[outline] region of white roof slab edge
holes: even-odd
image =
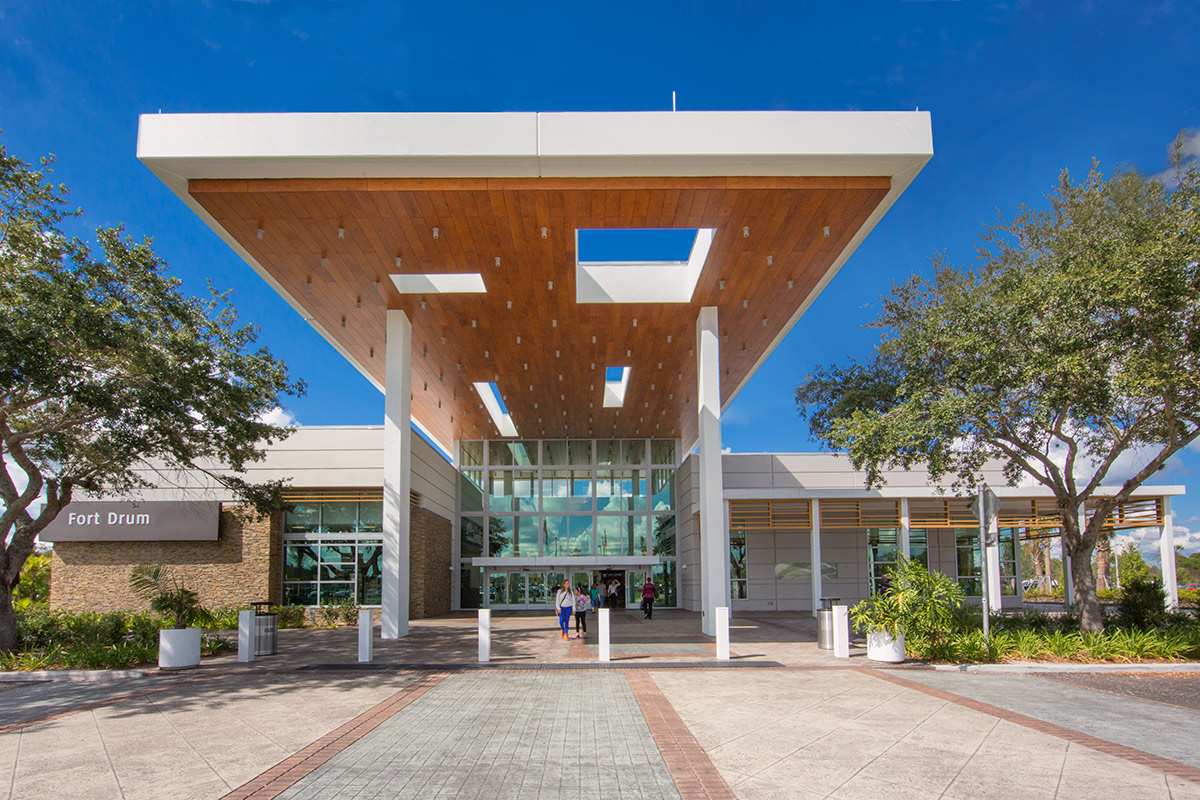
[[[845,499],[894,499],[909,498],[952,499],[968,495],[958,495],[948,489],[929,485],[918,487],[893,487],[885,486],[869,489],[863,487],[851,488],[823,487],[805,488],[801,487],[748,489],[724,487],[723,494],[724,500]],[[1053,493],[1044,486],[1030,487],[990,486],[998,498],[1053,498]],[[1186,494],[1186,487],[1179,485],[1144,485],[1132,492],[1133,497],[1181,496]],[[1102,497],[1116,495],[1121,489],[1120,485],[1105,485],[1097,488],[1096,495]]]
[[[144,114],[139,119],[137,157],[339,352],[382,393],[383,387],[230,235],[187,193],[190,179],[418,177],[465,178],[516,177],[881,176],[891,177],[891,190],[858,231],[830,269],[727,400],[727,407],[933,155],[931,119],[929,112],[703,111],[697,112],[328,113],[208,114]],[[448,455],[451,447],[430,437]]]
[[[139,122],[138,157],[149,166],[167,168],[184,178],[528,177],[603,177],[773,175],[841,176],[846,175],[895,175],[932,157],[932,133],[929,112],[843,112],[743,111],[723,112],[199,114],[142,115]]]

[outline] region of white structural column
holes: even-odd
[[[707,635],[716,636],[717,607],[730,607],[729,546],[728,521],[723,514],[724,508],[720,416],[720,384],[719,337],[717,307],[705,307],[700,310],[697,322],[697,343],[699,475],[701,554],[702,632]]]
[[[900,501],[900,525],[898,535],[898,544],[899,552],[907,558],[911,557],[910,517],[909,514],[909,498],[902,498]]]
[[[988,596],[987,601],[992,612],[998,612],[1002,610],[1002,592],[1000,566],[1000,553],[995,518],[992,518],[985,553],[985,568],[987,572],[986,584]]]
[[[1167,610],[1174,610],[1178,608],[1178,582],[1176,570],[1176,559],[1173,529],[1173,515],[1171,507],[1171,497],[1167,496],[1162,499],[1163,522],[1160,531],[1160,557]]]
[[[1074,594],[1073,571],[1072,557],[1068,554],[1064,538],[1060,536],[1060,543],[1062,558],[1064,581],[1064,599],[1065,605],[1069,607],[1074,605],[1075,599]]]
[[[411,371],[412,331],[411,324],[404,311],[388,309],[386,331],[385,397],[382,559],[382,638],[391,639],[407,636],[409,628],[410,540],[411,432]]]
[[[822,582],[822,570],[820,508],[820,500],[813,498],[811,503],[810,553],[811,571],[812,605],[812,615],[817,618],[820,607],[820,602],[823,591]]]

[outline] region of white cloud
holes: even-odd
[[[1119,454],[1105,475],[1102,484],[1106,486],[1119,486],[1138,472],[1161,451],[1156,445],[1129,449]],[[1075,480],[1077,487],[1082,488],[1090,482],[1100,465],[1100,459],[1088,453],[1082,453],[1076,456],[1075,467]],[[1067,448],[1061,441],[1056,440],[1051,443],[1049,458],[1061,469],[1066,464]],[[1166,473],[1181,467],[1178,454],[1169,458],[1161,472]],[[1041,486],[1030,476],[1024,475],[1018,485],[1022,487]],[[1200,451],[1195,445],[1200,444],[1199,440],[1187,449],[1194,449]],[[1153,476],[1148,480],[1155,480]]]
[[[1118,531],[1112,537],[1112,551],[1117,554],[1131,542],[1142,554],[1144,559],[1149,563],[1157,565],[1161,563],[1159,544],[1160,531],[1158,527],[1147,527]],[[1173,537],[1175,545],[1182,547],[1184,553],[1189,554],[1200,551],[1200,530],[1176,523],[1173,528]]]
[[[295,416],[290,412],[280,407],[276,407],[259,416],[259,421],[277,426],[290,427],[298,426],[300,424]]]
[[[1182,157],[1183,161],[1181,168],[1185,170],[1190,166],[1198,166],[1197,161],[1200,157],[1200,129],[1184,132],[1182,147]],[[1154,176],[1163,182],[1168,188],[1173,189],[1178,185],[1175,166],[1171,166]],[[1172,139],[1167,148],[1169,155],[1175,144],[1175,139]]]
[[[3,464],[13,482],[18,493],[23,492],[28,484],[27,475],[5,454],[3,458]],[[32,516],[38,516],[44,504],[44,490],[40,497],[33,501],[27,509]],[[0,536],[6,539],[11,532],[11,528],[7,531],[0,532]]]

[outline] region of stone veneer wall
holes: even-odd
[[[412,508],[411,512],[410,531],[410,620],[446,614],[451,611],[451,590],[454,576],[451,571],[452,525],[450,521],[423,508]]]
[[[60,542],[55,545],[51,573],[50,605],[53,609],[104,611],[145,609],[148,603],[129,592],[128,581],[131,570],[138,564],[167,564],[187,587],[198,590],[202,604],[210,608],[242,605],[260,600],[280,601],[282,580],[280,556],[282,548],[282,516],[258,517],[251,510],[238,506],[222,506],[217,542]]]

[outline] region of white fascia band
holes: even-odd
[[[687,262],[576,262],[577,303],[685,303],[690,302],[711,246],[715,229],[702,227],[698,232]],[[578,235],[576,231],[576,253],[579,252]]]

